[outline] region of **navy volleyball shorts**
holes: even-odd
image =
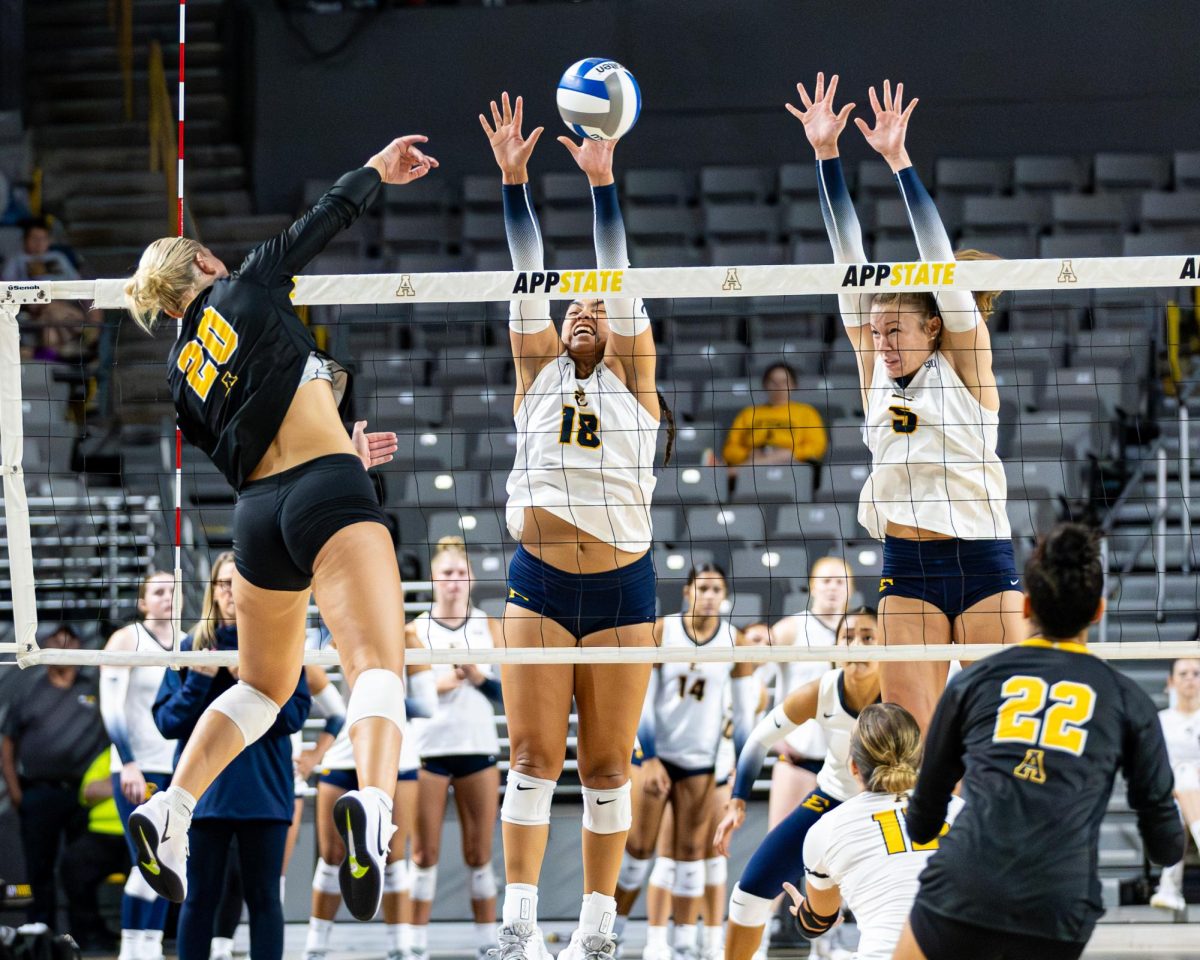
[[[918,599],[932,604],[952,620],[977,603],[997,593],[1021,590],[1021,579],[1016,570],[1011,540],[965,540],[953,539],[917,541],[887,536],[884,542],[882,574],[879,585],[879,596],[897,596]]]
[[[244,484],[238,494],[233,521],[235,562],[239,573],[252,584],[263,589],[295,591],[307,589],[311,584],[313,563],[320,550],[333,535],[346,526],[365,521],[387,524],[372,482],[357,455],[333,454],[311,460],[285,471]]]
[[[652,559],[648,552],[632,564],[609,571],[591,574],[574,574],[550,566],[519,545],[509,565],[507,603],[525,608],[555,621],[579,641],[590,634],[618,627],[655,622],[656,578]]]

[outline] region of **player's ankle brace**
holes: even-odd
[[[240,729],[246,747],[256,742],[271,727],[279,713],[281,707],[272,699],[246,682],[240,681],[225,691],[210,704],[209,709],[220,712],[229,718]]]
[[[555,781],[532,777],[510,769],[507,776],[505,793],[501,808],[501,821],[519,825],[532,826],[548,825],[550,821],[550,812],[554,791],[557,785]]]
[[[405,727],[404,684],[399,675],[393,671],[381,668],[364,670],[356,679],[348,701],[345,725],[348,731],[360,720],[370,717],[381,717],[391,721],[403,734]]]
[[[612,789],[595,789],[584,786],[582,790],[584,804],[583,819],[583,827],[594,834],[605,835],[628,831],[632,822],[631,781],[626,781],[622,786]]]

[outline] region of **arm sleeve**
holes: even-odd
[[[154,720],[160,732],[169,739],[186,739],[190,734],[208,702],[208,696],[213,678],[194,671],[187,671],[186,677],[180,680],[180,673],[168,669],[165,673],[153,707]]]
[[[291,698],[283,705],[271,728],[267,732],[266,737],[290,736],[301,730],[311,711],[312,699],[303,669],[301,669],[299,681]]]
[[[313,704],[320,716],[324,717],[326,721],[324,731],[335,738],[344,726],[346,709],[344,698],[334,683],[330,682],[321,692],[312,698]]]
[[[514,270],[521,271],[540,271],[544,269],[544,252],[541,234],[528,183],[502,186],[505,231]],[[550,304],[548,300],[511,300],[509,306],[510,320],[550,320]]]
[[[322,251],[338,232],[347,228],[367,210],[381,183],[379,173],[370,167],[362,167],[344,175],[324,194],[310,210],[283,232],[252,250],[239,269],[239,274],[272,285],[281,283],[290,284],[294,276]]]
[[[926,736],[924,754],[917,782],[906,812],[906,821],[909,835],[915,843],[928,843],[938,836],[946,820],[947,808],[956,784],[961,780],[964,771],[962,731],[961,727],[966,685],[962,683],[951,683],[946,689],[937,706]]]
[[[753,438],[753,421],[754,407],[745,407],[736,415],[727,435],[722,453],[725,463],[732,466],[738,466],[745,462],[749,455]]]
[[[748,800],[756,779],[761,770],[769,749],[778,741],[797,729],[800,725],[789,719],[782,703],[769,712],[753,729],[744,746],[738,753],[737,766],[732,796],[744,801]]]
[[[1186,838],[1180,814],[1173,797],[1174,779],[1159,720],[1149,699],[1141,690],[1126,687],[1125,691],[1126,719],[1122,767],[1127,786],[1128,803],[1137,815],[1138,830],[1144,842],[1146,853],[1153,862],[1162,866],[1170,866],[1181,860],[1185,852]]]
[[[861,226],[856,214],[839,158],[817,161],[817,181],[820,207],[836,263],[859,263],[867,261]],[[871,294],[839,294],[839,304],[844,326],[857,327],[869,322]]]
[[[659,669],[655,666],[651,672],[636,736],[641,746],[644,760],[657,758],[656,745],[656,724],[655,707],[659,685]]]
[[[100,712],[105,729],[123,764],[133,762],[135,758],[129,739],[125,708],[130,678],[130,668],[102,666],[100,670],[99,695]]]
[[[794,419],[791,429],[793,456],[797,461],[819,461],[825,456],[828,440],[822,419],[815,408],[807,404],[792,404],[791,408]]]
[[[754,722],[761,686],[757,678],[753,675],[733,678],[731,682],[731,699],[733,719],[733,741],[736,755],[740,755],[755,725]]]
[[[480,684],[476,685],[476,689],[483,694],[494,704],[503,708],[503,702],[502,689],[500,681],[488,675]]]
[[[617,189],[615,184],[592,188],[594,211],[594,239],[597,267],[603,270],[623,270],[630,265],[626,235]],[[610,319],[636,320],[646,315],[645,303],[639,298],[618,297],[605,297],[606,312]]]
[[[907,167],[896,174],[897,184],[904,202],[921,260],[926,261],[952,262],[955,258],[952,244],[934,202],[913,167]],[[953,330],[970,330],[982,321],[972,293],[961,290],[942,290],[934,295],[947,327]]]
[[[407,676],[407,685],[408,695],[404,701],[408,718],[425,718],[432,717],[436,711],[438,703],[438,697],[433,672],[428,669]]]

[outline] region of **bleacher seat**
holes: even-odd
[[[1116,595],[1111,601],[1111,613],[1124,617],[1128,615],[1141,616],[1172,613],[1178,615],[1189,616],[1193,624],[1200,609],[1200,598],[1197,594],[1198,580],[1194,574],[1166,574],[1160,606],[1157,578],[1153,575],[1126,574],[1113,577],[1117,585]]]
[[[1113,367],[1082,367],[1056,370],[1052,372],[1044,404],[1048,410],[1060,409],[1095,410],[1105,421],[1113,418],[1118,407],[1129,409],[1133,393],[1139,388],[1121,369]]]
[[[544,237],[559,248],[566,246],[574,248],[592,248],[594,241],[594,214],[590,206],[585,208],[550,208],[540,214],[540,223]]]
[[[690,506],[685,509],[685,520],[684,535],[692,541],[702,543],[711,549],[713,544],[738,544],[766,541],[764,510],[756,504],[736,505],[725,504],[718,506]]]
[[[397,256],[392,263],[390,269],[397,273],[426,273],[457,272],[466,269],[466,265],[461,255],[446,253],[404,253]],[[356,270],[346,272],[362,272],[362,265],[360,261]]]
[[[743,378],[717,378],[703,385],[697,396],[697,415],[712,420],[728,422],[743,408],[762,401],[763,395],[760,387],[753,385]]]
[[[1010,460],[1004,463],[1008,495],[1011,499],[1045,502],[1055,505],[1060,497],[1076,498],[1079,494],[1080,484],[1077,467],[1067,462],[1021,461]]]
[[[789,201],[784,208],[781,227],[782,232],[790,242],[797,239],[810,239],[823,241],[827,246],[826,231],[820,209],[820,201],[813,199],[798,199]]]
[[[818,337],[803,337],[799,336],[776,339],[755,336],[753,340],[754,346],[749,358],[748,376],[752,382],[761,382],[762,377],[773,364],[781,362],[787,363],[800,375],[820,375],[826,344]],[[797,397],[803,400],[803,392]]]
[[[783,465],[757,465],[739,468],[737,479],[731,499],[735,503],[770,503],[783,502],[788,503],[807,502],[812,499],[814,484],[814,469],[810,464],[797,462]]]
[[[805,264],[829,263],[833,262],[833,256],[831,248],[827,240],[797,240],[793,239],[790,245],[789,252],[790,263]]]
[[[471,461],[472,465],[480,469],[497,470],[506,470],[514,464],[517,436],[513,430],[505,431],[495,429],[476,432],[476,444]]]
[[[1079,192],[1087,185],[1086,171],[1076,158],[1067,156],[1026,156],[1016,156],[1013,161],[1013,193],[1022,194],[1058,192]]]
[[[850,183],[856,202],[863,203],[880,198],[893,198],[899,195],[895,177],[891,172],[887,164],[876,158],[859,162]],[[847,168],[847,178],[851,173]]]
[[[1051,201],[1051,224],[1055,232],[1118,232],[1126,229],[1130,222],[1128,208],[1119,196],[1098,194],[1094,195],[1055,195]]]
[[[666,356],[674,379],[698,382],[715,377],[726,378],[739,378],[745,376],[746,369],[747,347],[738,341],[724,340],[682,342]]]
[[[829,439],[826,457],[829,463],[842,464],[865,463],[870,461],[870,452],[863,440],[863,420],[857,417],[836,418],[826,425]]]
[[[769,542],[774,543],[782,541],[834,541],[866,539],[866,533],[857,523],[858,497],[858,490],[844,500],[817,504],[799,502],[781,507],[778,511],[769,532]],[[861,478],[864,482],[867,475],[864,471]]]
[[[780,207],[762,204],[723,203],[705,206],[703,210],[703,227],[709,243],[724,241],[747,241],[772,242],[780,235]]]
[[[941,158],[936,161],[934,182],[939,199],[945,194],[959,193],[968,194],[1000,194],[1006,190],[1011,178],[1011,162],[1006,159],[980,159]]]
[[[912,226],[909,218],[907,205],[902,198],[887,198],[879,200],[875,203],[871,220],[871,229],[877,240],[886,238],[912,241]]]
[[[457,509],[456,510],[431,512],[428,517],[428,535],[431,545],[442,537],[461,536],[470,548],[478,547],[502,551],[512,543],[506,527],[502,509]],[[474,549],[471,556],[475,557]]]
[[[671,544],[678,541],[683,525],[683,517],[682,508],[673,504],[657,504],[651,507],[651,522],[655,543]]]
[[[494,175],[466,175],[462,182],[462,202],[465,209],[488,212],[500,212],[502,208],[502,185],[500,176]]]
[[[870,473],[870,464],[841,464],[827,463],[821,469],[821,475],[815,499],[823,503],[856,503],[863,486]]]
[[[1143,234],[1126,234],[1123,240],[1122,251],[1123,256],[1155,256],[1193,254],[1200,248],[1200,230],[1183,231],[1159,231]]]
[[[1098,329],[1076,333],[1070,352],[1070,364],[1075,367],[1119,367],[1140,378],[1150,375],[1151,340],[1144,331],[1135,329]]]
[[[775,174],[773,169],[751,166],[706,166],[700,170],[700,193],[703,203],[764,203],[771,195],[775,185]]]
[[[474,271],[509,271],[513,270],[510,252],[506,247],[500,248],[478,250],[470,256]]]
[[[761,243],[715,242],[709,245],[709,258],[712,265],[775,265],[787,263],[786,250],[782,243]]]
[[[1093,168],[1095,189],[1099,193],[1115,191],[1144,190],[1157,190],[1167,188],[1170,178],[1170,165],[1167,158],[1156,154],[1122,153],[1098,153],[1094,159]]]
[[[638,268],[691,267],[705,265],[707,259],[702,251],[697,247],[680,244],[638,244],[630,243],[631,265]]]
[[[393,463],[399,463],[416,470],[457,471],[467,469],[469,448],[473,441],[469,436],[456,431],[426,429],[396,431],[398,447]]]
[[[550,172],[542,175],[538,182],[540,201],[548,208],[586,208],[589,212],[592,208],[591,194],[586,179],[577,172],[570,173],[560,172]]]
[[[1122,255],[1122,236],[1117,233],[1078,233],[1044,236],[1039,238],[1038,257],[1049,259],[1064,259],[1098,257],[1116,257]]]
[[[435,253],[444,252],[457,241],[462,232],[457,220],[445,212],[414,212],[385,208],[381,224],[381,240],[386,249],[393,253],[404,251]]]
[[[676,430],[672,464],[683,467],[700,464],[706,452],[712,451],[719,455],[726,437],[727,426],[710,422],[698,423],[681,422],[680,412],[676,411]],[[666,431],[660,431],[660,443],[665,447]]]
[[[1039,234],[1049,218],[1049,205],[1044,197],[1036,196],[987,197],[968,196],[964,199],[962,226],[964,232],[983,234],[1016,234],[1025,236]]]
[[[1139,219],[1143,230],[1191,230],[1200,229],[1200,190],[1171,192],[1157,191],[1143,193],[1140,198]]]
[[[907,236],[883,237],[876,240],[867,253],[871,260],[875,262],[886,262],[909,261],[918,259],[918,252],[916,243],[911,234]]]
[[[668,241],[682,245],[691,244],[700,236],[700,211],[682,207],[663,206],[657,207],[631,208],[623,214],[628,238],[637,243],[647,243],[662,244]]]
[[[507,249],[507,243],[502,212],[467,208],[462,218],[462,241],[473,249]]]
[[[694,178],[690,173],[675,169],[642,169],[626,171],[625,175],[623,196],[631,206],[653,204],[665,204],[683,206],[691,202],[695,195]]]
[[[441,393],[422,386],[414,387],[409,383],[390,379],[386,376],[372,378],[364,376],[356,380],[356,408],[358,415],[374,424],[386,424],[388,429],[427,428],[442,420],[443,404]]]
[[[781,202],[808,199],[814,197],[817,193],[817,180],[815,163],[785,163],[779,168],[778,183],[778,194]]]
[[[1176,190],[1200,190],[1200,151],[1177,151],[1173,158],[1173,177]]]
[[[734,550],[731,557],[731,566],[729,572],[735,586],[742,580],[765,580],[787,585],[794,581],[802,583],[807,579],[809,568],[807,549],[799,544],[767,544],[747,547]]]
[[[384,184],[381,191],[383,205],[385,214],[391,211],[410,212],[429,212],[446,210],[453,206],[455,198],[452,182],[445,179],[428,178],[400,186]]]
[[[446,416],[446,421],[458,430],[481,430],[497,427],[511,427],[513,415],[514,388],[495,386],[490,387],[467,386],[454,389],[451,394]]]
[[[432,509],[473,507],[480,503],[482,485],[479,474],[471,472],[422,471],[414,472],[405,467],[404,472],[403,500],[406,504],[416,506],[426,510]]]
[[[993,254],[1004,259],[1034,259],[1037,255],[1037,237],[1012,234],[982,234],[965,232],[959,235],[956,249],[974,249]]]

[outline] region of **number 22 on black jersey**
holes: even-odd
[[[198,395],[202,402],[206,401],[219,376],[219,368],[229,361],[238,347],[238,335],[226,319],[212,306],[205,309],[195,338],[186,343],[177,358],[177,368],[185,375],[188,386]]]

